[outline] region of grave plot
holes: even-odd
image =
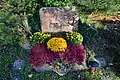
[[[86,62],[87,62],[86,59],[87,61],[86,51],[83,45],[82,44],[84,38],[83,37],[80,33],[77,32],[78,28],[78,20],[77,15],[75,11],[75,7],[44,7],[40,9],[41,28],[42,32],[35,32],[31,37],[30,35],[31,46],[32,44],[30,59],[30,63],[37,72],[52,71],[56,72],[57,73],[62,76],[66,74],[67,72],[77,70],[84,70],[88,69]],[[89,66],[91,67],[93,72],[96,71],[96,67],[100,66],[99,65],[99,64],[95,59],[91,61],[88,62],[90,63]]]
[[[67,73],[68,71],[72,70],[76,70],[87,69],[86,62],[86,51],[83,45],[82,46],[83,37],[80,33],[76,32],[60,32],[62,33],[57,36],[57,33],[53,34],[47,33],[43,33],[37,32],[29,38],[31,38],[32,47],[31,51],[30,62],[34,69],[38,72],[52,70],[59,74],[59,75],[63,75]],[[82,65],[82,68],[79,67],[81,67]],[[78,67],[76,67],[77,65]],[[62,34],[64,35],[61,35]]]
[[[30,39],[32,46],[30,60],[30,62],[35,70],[38,72],[51,70],[54,71],[60,75],[64,75],[71,70],[78,70],[87,69],[86,62],[86,51],[83,45],[82,44],[83,40],[83,36],[80,33],[76,32],[78,29],[78,19],[77,15],[75,11],[75,7],[44,7],[40,9],[40,10],[41,28],[42,32],[37,32],[30,36]]]

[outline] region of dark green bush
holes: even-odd
[[[30,34],[31,34],[31,32],[37,31],[41,28],[39,28],[40,26],[39,15],[39,11],[38,7],[41,5],[39,3],[41,2],[38,0],[18,0],[20,1],[12,0],[3,0],[2,5],[1,3],[2,8],[0,10],[0,43],[8,44],[19,43],[19,41],[23,39],[24,36],[25,38],[25,35]],[[24,31],[22,30],[23,28],[24,30]],[[17,31],[19,30],[20,32]],[[22,26],[19,26],[20,25]]]
[[[21,37],[22,37],[22,34],[19,34],[18,30],[18,26],[19,22],[20,21],[18,17],[14,15],[12,15],[5,13],[0,12],[0,43],[9,44],[18,43],[19,42]]]
[[[50,7],[54,7],[67,6],[72,6],[72,2],[69,0],[43,0],[44,6]]]
[[[88,15],[82,14],[81,14],[79,18],[82,23],[87,23],[85,24],[91,27],[94,27],[96,29],[102,29],[103,28],[103,24],[99,21],[94,21],[90,19],[88,19]]]
[[[39,11],[40,7],[41,3],[40,5],[40,0],[18,0],[20,1],[14,0],[5,0],[3,4],[2,3],[3,8],[0,10],[3,12],[7,12],[11,13],[15,15],[18,15],[21,19],[22,23],[23,21],[22,25],[27,29],[29,33],[31,32],[38,31],[40,28],[39,29],[40,25],[40,21],[38,15],[39,17]]]
[[[79,10],[79,12],[82,12],[85,13],[83,12],[90,13],[94,11],[104,11],[108,13],[113,13],[120,10],[120,0],[74,0],[74,2],[73,2],[75,6],[77,6]]]

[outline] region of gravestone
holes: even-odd
[[[39,12],[40,12],[40,14],[41,28],[42,32],[60,32],[64,31],[68,32],[77,31],[78,29],[78,19],[79,19],[76,13],[75,7],[45,7],[41,8]]]

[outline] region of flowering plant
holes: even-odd
[[[54,37],[50,39],[48,39],[52,36],[50,34],[46,34],[37,32],[36,34],[35,32],[33,36],[31,36],[31,41],[33,41],[35,45],[33,46],[31,50],[32,52],[31,51],[30,62],[31,64],[36,67],[38,66],[42,66],[44,64],[48,63],[52,63],[59,60],[64,61],[66,61],[70,63],[71,64],[76,63],[81,64],[85,62],[86,58],[86,50],[85,50],[83,45],[77,44],[67,44],[66,40],[64,38],[60,37]],[[67,36],[71,36],[70,37],[74,34],[77,36],[78,33],[74,32],[76,33],[71,32],[70,34],[69,32]],[[77,39],[81,37],[77,37],[77,38],[74,36],[76,38],[74,39],[69,39],[74,42],[75,39],[77,40]],[[60,66],[56,66],[56,70],[57,68],[59,71]],[[44,41],[45,43],[45,39],[47,41],[46,44],[43,44]],[[84,38],[81,38],[81,44],[83,39]],[[62,64],[61,64],[61,65],[65,66]]]
[[[45,44],[41,44],[40,43],[36,44],[34,47],[33,45],[31,52],[32,50],[31,54],[32,53],[30,57],[30,63],[35,66],[40,66],[44,64],[45,63],[51,63],[58,60],[66,61],[72,64],[72,63],[76,63],[80,64],[85,62],[86,58],[86,50],[85,50],[83,45],[75,44],[68,45],[68,47],[65,52],[51,52],[48,48],[47,50],[47,46]]]
[[[37,45],[33,46],[31,52],[32,50],[31,54],[32,53],[30,57],[30,62],[33,66],[37,67],[41,66],[46,63],[50,63],[54,61],[53,55],[51,53],[47,48],[48,47],[44,44],[38,44],[40,43],[36,44]]]
[[[69,43],[74,44],[82,44],[83,40],[83,37],[80,33],[76,32],[68,32],[70,33],[66,33],[66,38]]]
[[[65,39],[64,38],[60,38],[54,37],[55,38],[51,38],[47,43],[47,47],[50,49],[52,50],[50,51],[56,52],[65,51],[65,50],[67,47],[67,43]]]
[[[45,33],[35,32],[31,37],[30,35],[30,40],[32,44],[33,47],[36,43],[45,43],[50,39],[51,35],[52,34]]]
[[[68,48],[62,57],[63,57],[63,60],[66,61],[70,62],[71,64],[74,63],[82,64],[85,63],[86,57],[86,50],[85,50],[83,45],[75,44],[70,44],[69,46],[68,44]]]

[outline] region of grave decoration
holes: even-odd
[[[15,60],[13,64],[13,65],[10,66],[10,69],[13,71],[17,72],[21,70],[22,69],[24,65],[24,61],[20,58],[16,60]]]
[[[13,65],[11,65],[10,64],[9,69],[15,72],[17,72],[17,75],[13,76],[14,77],[9,80],[23,80],[20,73],[20,70],[23,69],[25,63],[24,60],[23,60],[20,58],[18,58],[18,59],[14,61]]]
[[[53,72],[54,71],[60,75],[61,76],[65,75],[65,74],[71,70],[71,64],[65,61],[56,61],[52,63],[53,68]]]
[[[93,53],[89,56],[88,61],[88,63],[87,63],[91,71],[92,72],[96,72],[98,67],[100,67],[100,62],[95,58],[96,54],[94,53]]]
[[[99,63],[96,61],[89,61],[89,65],[91,68],[91,72],[95,72],[97,69],[98,66],[99,68]]]
[[[32,44],[32,46],[30,58],[30,62],[33,67],[34,68],[38,70],[44,70],[44,68],[46,72],[45,66],[43,69],[43,65],[47,64],[47,66],[52,66],[52,67],[51,71],[52,70],[59,74],[60,75],[64,75],[69,71],[72,69],[74,63],[76,63],[80,65],[84,65],[86,61],[86,50],[85,50],[83,45],[82,44],[83,38],[81,34],[77,32],[64,32],[64,33],[62,32],[61,34],[57,35],[57,33],[53,34],[47,33],[43,33],[37,32],[35,33],[31,36],[30,35],[30,40]]]

